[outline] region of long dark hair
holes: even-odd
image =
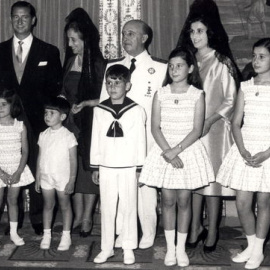
[[[194,67],[192,72],[188,74],[187,80],[188,84],[195,86],[197,88],[202,89],[202,82],[199,73],[199,71],[196,59],[194,55],[189,49],[181,47],[178,47],[171,52],[168,59],[169,60],[176,57],[180,57],[184,60],[185,60],[189,68],[190,67],[193,65]],[[169,75],[168,68],[167,70],[166,77],[164,85],[172,83],[172,80]]]

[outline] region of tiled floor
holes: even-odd
[[[100,224],[96,224],[93,229],[91,237],[85,238],[80,238],[78,234],[72,234],[73,244],[69,252],[60,254],[56,250],[60,237],[60,233],[54,231],[53,236],[54,241],[51,250],[42,253],[39,248],[41,237],[34,235],[30,224],[27,220],[19,233],[24,239],[27,244],[14,253],[15,247],[10,240],[8,236],[3,235],[4,229],[6,225],[6,217],[4,216],[0,225],[0,269],[45,269],[51,268],[58,269],[138,269],[146,270],[147,269],[156,270],[167,269],[172,270],[181,268],[177,266],[168,267],[164,266],[164,258],[166,250],[163,229],[159,226],[158,234],[153,249],[144,251],[140,250],[136,251],[137,261],[134,265],[127,266],[122,263],[122,250],[116,250],[116,256],[109,262],[99,265],[93,263],[89,257],[93,253],[98,252],[100,241]],[[237,224],[237,220],[233,219],[222,220],[220,231],[220,240],[216,252],[207,255],[202,252],[202,246],[200,245],[194,250],[188,251],[191,265],[183,269],[190,270],[226,270],[233,269],[237,270],[244,269],[244,264],[233,264],[230,258],[242,249],[246,244],[241,228]],[[264,262],[268,266],[261,266],[261,270],[270,269],[270,244],[267,244],[267,253],[269,253]]]

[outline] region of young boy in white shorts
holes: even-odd
[[[137,228],[137,180],[146,155],[146,142],[145,125],[146,117],[144,109],[126,96],[127,91],[131,88],[129,69],[122,65],[114,65],[109,67],[105,75],[106,81],[106,88],[110,98],[104,101],[94,108],[94,116],[92,134],[92,140],[90,154],[90,167],[94,170],[92,176],[93,182],[100,185],[101,213],[101,251],[94,259],[94,263],[102,263],[106,262],[108,258],[114,255],[115,222],[118,199],[120,204],[125,206],[123,210],[123,224],[122,231],[123,239],[122,246],[124,253],[123,259],[125,264],[131,264],[135,263],[135,259],[133,250],[137,248],[138,241]]]
[[[60,243],[57,250],[61,251],[68,250],[71,244],[70,232],[72,221],[72,211],[70,199],[70,194],[73,194],[77,170],[77,142],[73,133],[63,126],[63,122],[67,117],[70,110],[70,105],[66,99],[62,97],[53,97],[46,103],[45,108],[44,120],[48,127],[45,131],[40,133],[38,142],[39,148],[39,152],[37,164],[36,183],[36,192],[42,192],[44,202],[43,217],[44,232],[40,247],[42,249],[49,249],[51,241],[51,225],[53,216],[53,212],[55,204],[55,193],[56,191],[63,218],[63,231]]]

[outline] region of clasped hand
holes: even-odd
[[[265,151],[261,152],[258,153],[253,156],[251,155],[249,151],[245,150],[242,154],[241,152],[242,157],[245,159],[246,163],[246,165],[253,167],[260,167],[262,162],[263,162],[270,157],[269,156]]]
[[[170,148],[172,149],[168,149],[162,152],[161,155],[164,159],[166,162],[171,163],[171,165],[175,168],[183,168],[184,166],[183,162],[182,161],[179,157],[177,152],[176,152],[175,148]]]
[[[71,109],[71,110],[73,114],[77,114],[79,112],[83,109],[85,105],[84,101],[80,102],[82,103],[77,104],[73,104],[72,108]]]

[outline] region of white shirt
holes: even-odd
[[[23,41],[22,48],[22,61],[23,63],[30,50],[33,39],[33,36],[31,32],[29,35],[29,36],[22,40],[18,39],[15,34],[13,38],[13,44],[15,53],[15,55],[17,51],[19,46],[19,41]]]
[[[62,126],[60,129],[55,130],[48,128],[43,132],[40,133],[39,137],[38,144],[40,148],[40,172],[45,174],[64,173],[69,175],[70,171],[69,149],[77,145],[76,139],[73,133],[72,133],[66,128]]]

